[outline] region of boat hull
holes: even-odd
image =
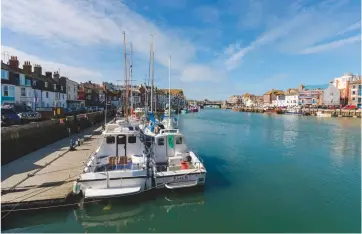
[[[197,187],[204,186],[206,177],[206,171],[200,170],[195,172],[195,170],[190,170],[193,172],[188,172],[188,170],[182,171],[184,170],[179,170],[181,171],[173,172],[175,171],[167,172],[159,172],[155,173],[155,180],[156,188],[159,189],[168,189],[173,190],[180,189],[184,189],[193,187]]]

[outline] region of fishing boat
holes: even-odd
[[[180,133],[178,129],[156,129],[153,140],[154,144],[152,148],[152,155],[153,171],[156,188],[178,189],[190,187],[203,186],[205,182],[206,174],[206,170],[202,162],[199,157],[197,157],[195,153],[189,150],[184,140],[184,135]],[[169,78],[171,73],[171,56],[169,59]]]
[[[330,113],[326,113],[322,111],[318,111],[316,114],[317,117],[332,117],[332,114]]]
[[[162,129],[159,133],[154,136],[153,156],[151,159],[151,163],[153,166],[153,171],[156,188],[160,189],[164,188],[171,189],[176,189],[200,186],[204,186],[206,175],[206,170],[202,161],[195,153],[189,150],[184,140],[184,135],[180,133],[178,129]]]
[[[145,146],[139,136],[139,131],[135,122],[132,126],[132,121],[128,121],[128,85],[127,72],[125,72],[126,94],[125,119],[120,119],[111,124],[106,125],[102,135],[103,138],[99,146],[87,161],[86,165],[78,179],[74,183],[73,192],[76,194],[82,193],[85,199],[105,198],[134,195],[140,193],[148,188],[152,185],[152,180],[150,180],[151,170],[147,166],[146,153],[150,151],[145,150]],[[125,71],[127,70],[126,63],[126,56],[125,33],[124,38]]]
[[[171,116],[166,115],[162,117],[161,122],[163,126],[167,129],[177,129],[178,127],[178,121],[176,117],[171,115]]]

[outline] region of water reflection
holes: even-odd
[[[83,208],[74,210],[74,216],[78,223],[84,228],[86,232],[102,232],[106,229],[107,231],[116,231],[118,232],[127,230],[127,228],[133,229],[138,226],[138,222],[149,223],[151,227],[152,222],[157,222],[162,221],[167,213],[176,212],[185,208],[189,211],[194,211],[198,209],[198,207],[204,205],[204,194],[200,192],[186,194],[184,193],[168,193],[164,195],[160,195],[151,201],[147,202],[128,204],[121,203],[116,200],[109,200],[106,202],[84,204]]]

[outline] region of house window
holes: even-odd
[[[330,93],[330,96],[333,96],[334,94],[335,93]]]
[[[30,88],[31,84],[31,80],[30,79],[26,79],[25,82],[25,86],[29,86]]]
[[[62,97],[63,101],[65,99],[65,95],[63,93]]]
[[[15,87],[13,86],[9,86],[8,89],[8,93],[9,97],[15,97]]]
[[[49,94],[48,96],[48,92],[46,92],[46,98],[48,98]]]
[[[6,85],[4,85],[3,88],[3,96],[8,97],[9,95],[9,87]]]
[[[61,91],[63,91],[63,86],[61,86]]]
[[[33,86],[36,86],[37,83],[36,80],[33,80]]]
[[[355,98],[355,97],[353,97],[352,99],[354,102]]]
[[[55,91],[56,89],[56,84],[53,85],[54,89]]]
[[[1,79],[3,79],[8,80],[9,78],[9,72],[6,70],[1,70]]]
[[[44,84],[46,89],[47,87],[48,89],[48,82],[46,82]]]
[[[353,85],[353,89],[357,88],[355,87],[357,86]]]
[[[20,84],[21,86],[25,86],[25,75],[24,74],[20,74]]]
[[[352,93],[354,96],[356,92],[354,91]]]
[[[361,98],[358,98],[358,103],[361,103]]]
[[[21,96],[24,97],[26,96],[26,92],[25,88],[21,88]]]

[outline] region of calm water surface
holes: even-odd
[[[360,232],[361,183],[361,125],[358,119],[321,118],[296,116],[238,113],[215,109],[217,110],[203,110],[199,113],[191,113],[181,117],[180,124],[189,146],[204,159],[208,173],[205,191],[185,195],[174,193],[160,195],[141,202],[125,205],[113,200],[97,204],[86,204],[82,210],[42,211],[38,213],[25,214],[20,217],[14,215],[1,224],[10,232]]]

